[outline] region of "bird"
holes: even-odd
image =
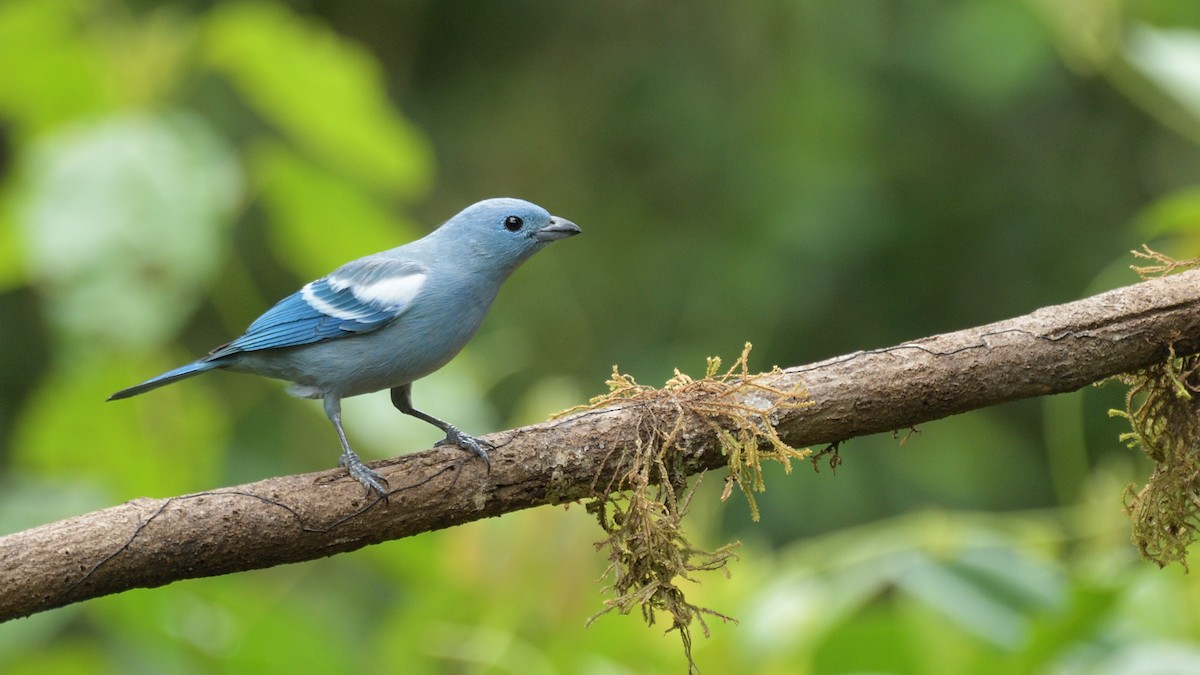
[[[412,383],[446,365],[478,330],[503,282],[526,260],[552,242],[582,233],[576,224],[530,202],[512,198],[492,198],[470,205],[426,236],[398,247],[353,260],[285,297],[249,325],[242,336],[215,348],[199,359],[112,394],[109,401],[129,398],[207,371],[225,369],[289,381],[288,393],[298,397],[323,400],[324,411],[335,430],[342,449],[338,464],[367,489],[387,498],[387,480],[363,463],[349,443],[342,423],[341,399],[388,389],[397,410],[439,428],[446,436],[438,445],[453,444],[478,456],[490,472],[489,443],[464,433],[453,425],[412,406]]]

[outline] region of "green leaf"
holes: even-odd
[[[30,152],[17,217],[26,242],[29,274],[44,287],[51,320],[81,346],[116,344],[139,347],[161,344],[190,315],[221,261],[228,229],[242,191],[241,171],[229,147],[200,119],[186,113],[154,115],[140,114],[107,118],[91,125],[74,127],[44,140]]]
[[[172,387],[131,401],[105,402],[107,396],[118,389],[179,364],[165,361],[133,364],[107,360],[75,360],[70,366],[62,365],[40,384],[17,423],[12,460],[15,467],[47,476],[59,476],[73,480],[94,480],[114,487],[118,498],[128,498],[141,495],[168,496],[213,487],[219,483],[220,452],[225,448],[229,424],[216,398],[200,386]]]
[[[1200,119],[1200,69],[1195,68],[1200,55],[1200,32],[1185,28],[1159,29],[1139,24],[1130,33],[1126,55],[1131,65],[1178,103],[1181,109],[1194,119]]]
[[[12,197],[14,193],[11,182],[0,183],[0,292],[4,291],[22,284],[26,278],[20,240],[15,222],[16,216]]]
[[[400,245],[416,236],[415,227],[397,227],[397,220],[357,185],[315,165],[278,143],[264,142],[251,151],[250,166],[259,185],[262,200],[270,216],[273,248],[297,274],[305,278],[321,276],[352,259]]]
[[[19,0],[0,4],[0,106],[0,113],[16,121],[24,132],[38,132],[65,120],[101,109],[106,102],[98,56],[80,37],[78,3],[65,0]]]
[[[1192,239],[1200,237],[1200,188],[1190,187],[1178,191],[1160,199],[1140,213],[1137,218],[1137,230],[1146,236],[1157,237],[1184,235]]]
[[[224,5],[206,17],[202,59],[230,78],[256,112],[334,168],[383,193],[410,197],[425,190],[430,180],[431,151],[426,141],[388,102],[382,70],[372,56],[357,45],[343,39],[321,24],[299,18],[279,5],[262,3]]]
[[[840,626],[836,630],[825,635],[812,657],[813,672],[835,673],[862,672],[917,673],[920,653],[915,650],[921,645],[914,645],[908,626],[901,616],[897,616],[895,607],[873,606],[864,609],[850,621]],[[887,648],[865,649],[864,645],[879,645]]]
[[[1103,634],[1105,626],[1119,618],[1120,587],[1114,584],[1107,586],[1089,584],[1086,579],[1075,579],[1064,607],[1060,611],[1047,612],[1037,616],[1032,625],[1031,635],[1021,650],[1012,659],[1010,672],[1031,672],[1038,669],[1039,665],[1051,663],[1070,655],[1070,651],[1079,649],[1079,645],[1086,644]]]
[[[1029,617],[1032,612],[1052,605],[1062,594],[1063,581],[1055,570],[1045,563],[1020,554],[1011,549],[998,547],[992,549],[980,547],[968,549],[958,556],[946,559],[921,557],[918,562],[899,579],[900,586],[927,605],[942,613],[956,625],[998,646],[1011,647],[1021,644],[1027,638]]]
[[[6,675],[41,675],[47,673],[65,675],[103,672],[98,670],[98,664],[104,663],[106,655],[102,645],[75,640],[45,641],[41,649],[29,651],[27,658],[13,662],[6,662]],[[40,616],[29,620],[46,623]],[[62,633],[69,633],[71,629],[67,628]]]

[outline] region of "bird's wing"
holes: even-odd
[[[251,324],[242,336],[212,351],[206,360],[214,360],[240,352],[291,347],[368,332],[377,329],[399,317],[411,306],[424,284],[428,274],[425,268],[413,262],[382,258],[369,258],[350,263],[327,276],[307,284],[299,291],[283,299]]]

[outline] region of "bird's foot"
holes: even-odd
[[[456,445],[461,448],[472,452],[480,458],[485,464],[486,469],[490,474],[490,459],[487,451],[496,448],[494,444],[471,436],[462,432],[454,426],[449,426],[444,439],[435,444],[435,446]]]
[[[338,465],[346,468],[351,476],[364,486],[368,497],[373,490],[386,499],[388,492],[388,483],[379,473],[366,466],[354,452],[348,450],[340,456]]]

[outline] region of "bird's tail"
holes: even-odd
[[[145,392],[212,369],[222,367],[222,363],[218,361],[199,360],[166,372],[139,384],[121,390],[108,397],[108,401],[123,399],[138,395]]]

